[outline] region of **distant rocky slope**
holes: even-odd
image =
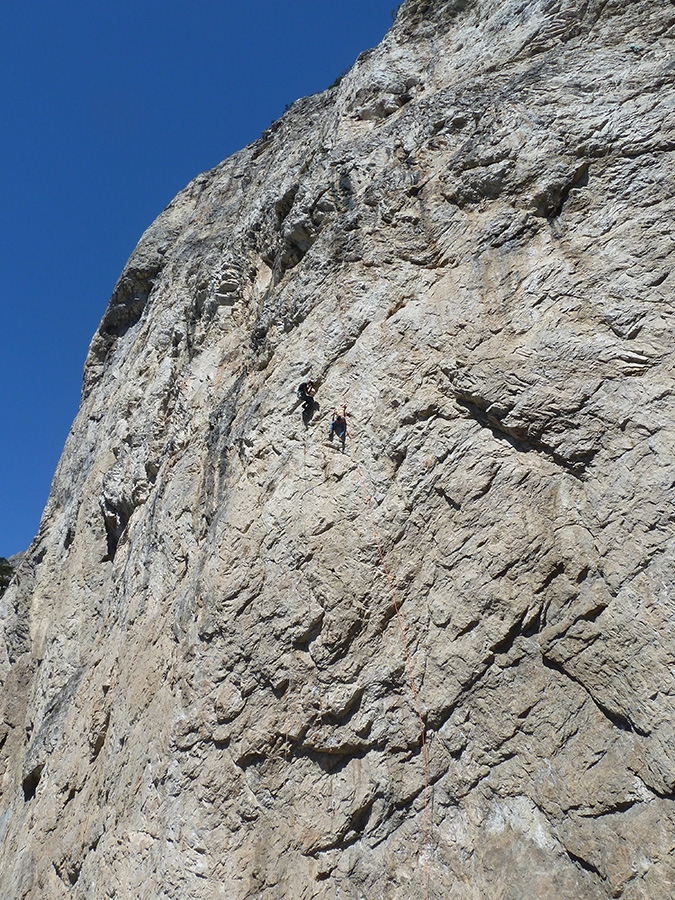
[[[336,88],[296,102],[259,140],[187,186],[145,233],[121,276],[88,354],[81,405],[56,473],[40,530],[0,603],[0,898],[303,900],[672,898],[675,878],[674,380],[675,5],[661,0],[407,0],[381,46],[363,54]],[[293,390],[310,373],[321,383],[307,428]],[[347,445],[326,441],[331,412],[345,403],[350,414]]]

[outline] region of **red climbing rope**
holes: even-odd
[[[385,575],[396,616],[399,632],[404,650],[411,691],[420,728],[421,752],[424,773],[423,838],[422,858],[423,864],[423,900],[427,900],[428,893],[427,851],[428,841],[428,795],[429,791],[428,760],[426,738],[426,730],[417,689],[414,677],[408,642],[404,624],[396,597],[393,580],[387,567],[381,543],[372,512],[370,499],[356,453],[356,446],[347,422],[346,404],[343,408],[346,432],[345,436],[350,438],[350,454],[358,475],[363,498],[382,568]],[[346,313],[341,297],[337,295],[338,314],[346,345],[350,344],[346,324]],[[344,396],[345,402],[349,387]]]
[[[421,752],[424,774],[423,838],[422,858],[423,862],[423,899],[427,900],[428,890],[427,855],[428,833],[428,791],[429,787],[426,730],[414,676],[407,637],[404,624],[396,597],[393,580],[387,567],[382,546],[372,513],[370,496],[367,491],[364,478],[354,449],[355,445],[351,432],[347,426],[347,435],[350,440],[350,454],[358,475],[363,498],[381,564],[389,589],[390,595],[395,611],[399,631],[405,654],[407,671],[411,690],[420,727],[421,743]],[[346,407],[344,411],[345,420],[347,420]]]

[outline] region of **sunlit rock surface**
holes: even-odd
[[[382,45],[363,54],[337,87],[297,103],[256,142],[189,184],[144,235],[121,276],[88,355],[81,406],[56,473],[41,529],[0,604],[0,898],[321,900],[671,898],[675,879],[674,586],[673,215],[675,128],[674,5],[663,0],[407,0]],[[347,443],[327,442],[331,413],[347,404]],[[319,382],[315,406],[303,414],[294,390],[309,375]],[[426,766],[418,710],[426,728]]]

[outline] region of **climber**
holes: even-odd
[[[329,433],[329,439],[332,443],[333,434],[335,434],[341,442],[343,450],[347,433],[347,418],[348,414],[345,406],[343,406],[343,410],[341,415],[336,409],[333,413]]]
[[[298,398],[306,404],[310,403],[316,392],[316,385],[312,380],[308,380],[305,382],[301,383],[297,389]]]

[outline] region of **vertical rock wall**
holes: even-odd
[[[336,89],[299,101],[255,143],[189,184],[146,233],[121,276],[87,359],[81,409],[66,443],[38,535],[0,603],[0,898],[397,899],[414,898],[670,898],[675,877],[675,783],[673,589],[673,272],[675,5],[644,0],[407,0],[384,43],[363,55]],[[309,374],[319,381],[316,407],[303,417],[293,390]],[[331,412],[345,403],[350,416],[347,444],[327,440]],[[426,732],[425,756],[411,676]]]

